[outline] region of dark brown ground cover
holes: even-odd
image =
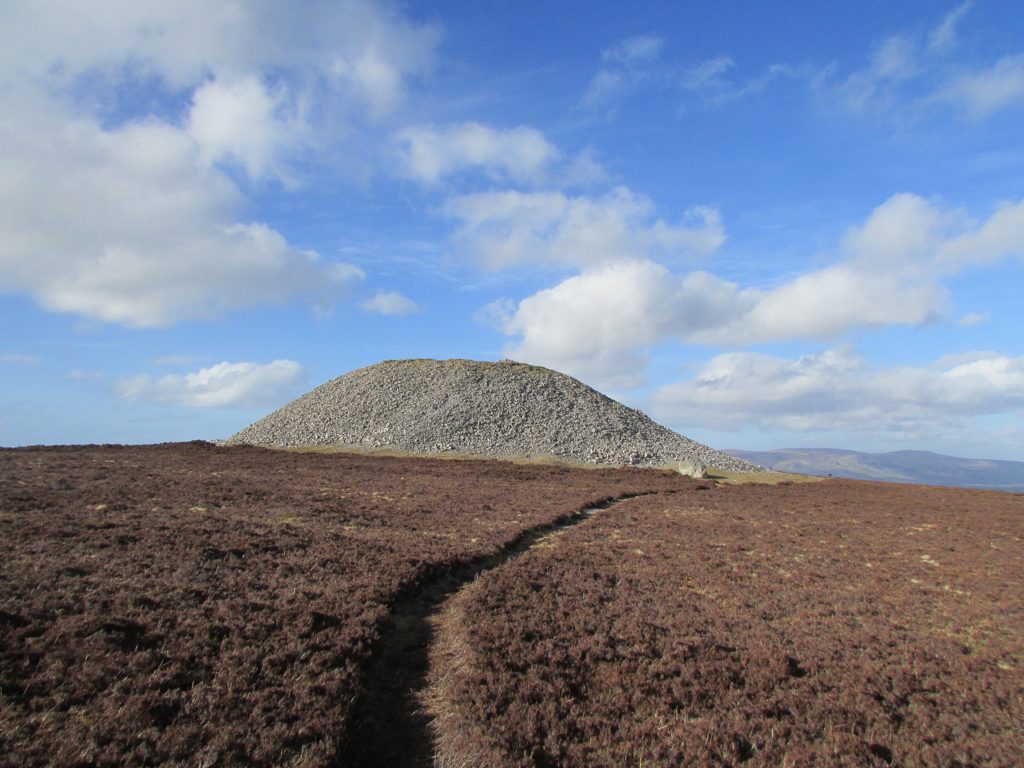
[[[498,462],[448,461],[291,453],[197,443],[142,447],[61,447],[0,450],[0,765],[120,765],[124,764],[253,765],[343,765],[356,738],[351,719],[362,691],[365,669],[378,649],[390,606],[419,586],[460,564],[493,555],[529,530],[569,516],[592,503],[624,494],[677,488],[686,482],[660,472],[633,470],[579,470]]]
[[[427,695],[444,765],[530,766],[717,765],[786,766],[1024,766],[1024,495],[841,481],[805,485],[714,487],[700,493],[648,496],[623,502],[472,583],[453,599],[438,618],[439,640],[432,652],[432,685]]]

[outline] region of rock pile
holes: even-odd
[[[761,468],[698,443],[659,425],[641,412],[610,399],[573,378],[545,368],[508,361],[494,363],[463,360],[416,360],[385,361],[350,373],[323,384],[227,439],[226,444],[252,444],[272,447],[331,446],[392,449],[417,454],[453,453],[486,457],[551,457],[599,465],[676,466],[683,460],[726,470],[755,471]]]

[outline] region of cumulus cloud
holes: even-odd
[[[845,238],[844,247],[854,258],[881,266],[900,268],[924,259],[936,249],[946,225],[945,217],[935,206],[919,196],[900,192],[875,209],[864,224],[850,229]]]
[[[559,156],[558,150],[536,129],[524,126],[506,130],[500,130],[474,122],[441,127],[417,126],[404,129],[396,135],[403,174],[422,184],[436,184],[445,177],[467,169],[479,169],[496,179],[510,179],[514,181],[541,181],[549,167]]]
[[[100,6],[84,5],[74,0],[29,0],[0,7],[0,29],[5,30],[0,51],[0,71],[15,78],[44,78],[49,85],[71,85],[83,74],[111,78],[155,76],[174,91],[191,90],[209,79],[235,81],[259,72],[302,89],[327,86],[316,95],[327,98],[337,91],[378,116],[399,103],[408,79],[429,72],[440,33],[435,27],[412,24],[381,4],[362,0],[341,0],[329,3],[275,0],[258,3],[219,3],[214,6],[200,0],[181,0],[140,3],[129,0],[109,0]]]
[[[733,345],[795,339],[829,339],[853,328],[895,325],[923,325],[940,320],[947,302],[947,290],[929,280],[918,282],[899,275],[871,271],[858,264],[840,264],[801,276],[772,290],[760,292],[747,310],[740,306],[734,318],[718,327],[689,333],[694,340]]]
[[[666,267],[647,260],[607,264],[587,271],[525,299],[513,307],[506,304],[492,304],[491,313],[499,317],[498,327],[506,334],[521,337],[505,351],[512,358],[544,364],[606,387],[621,388],[639,386],[645,382],[646,346],[689,329],[712,327],[735,314],[738,307],[751,301],[732,284],[704,272],[694,272],[681,279],[672,275]]]
[[[404,98],[408,80],[429,73],[433,66],[434,50],[441,37],[440,30],[434,27],[413,25],[378,3],[351,0],[347,3],[316,5],[328,14],[329,24],[318,36],[325,46],[330,63],[329,70],[334,79],[345,84],[364,101],[373,117],[380,117],[392,111]],[[308,29],[299,29],[299,38],[290,42],[298,48],[306,44],[301,37]],[[295,9],[288,3],[282,3],[284,15],[294,15]]]
[[[205,319],[251,304],[276,303],[300,297],[324,306],[345,295],[347,285],[363,274],[351,265],[324,262],[316,253],[294,249],[278,232],[262,224],[238,222],[236,213],[242,202],[237,189],[223,173],[200,164],[196,145],[179,129],[157,121],[134,123],[116,130],[105,130],[90,120],[70,123],[38,114],[32,122],[16,118],[0,124],[0,173],[6,183],[0,185],[0,205],[7,213],[0,225],[0,288],[29,293],[45,308],[135,327],[167,326],[183,319]]]
[[[297,248],[266,224],[244,220],[245,197],[235,178],[293,180],[291,162],[296,151],[328,140],[349,123],[372,121],[396,106],[408,80],[429,70],[438,35],[433,28],[412,25],[386,9],[363,0],[322,3],[205,4],[195,1],[145,3],[114,0],[94,9],[75,2],[28,2],[0,7],[0,210],[0,290],[26,293],[47,309],[135,327],[167,326],[182,320],[210,318],[241,307],[302,299],[321,312],[343,296],[362,271]]]
[[[120,380],[115,391],[121,399],[172,403],[195,407],[226,408],[260,408],[277,406],[295,394],[304,385],[305,375],[300,363],[282,358],[265,365],[250,362],[234,363],[224,362],[183,375],[167,375],[157,378],[146,374]]]
[[[954,271],[967,266],[990,264],[1008,257],[1024,257],[1024,199],[1015,203],[1008,201],[1001,202],[994,214],[978,226],[968,227],[961,233],[945,241],[938,247],[935,268],[944,271]]]
[[[581,273],[515,303],[494,304],[489,314],[498,316],[497,328],[514,339],[505,352],[518,359],[548,365],[606,386],[643,382],[646,348],[666,340],[733,346],[801,339],[828,340],[861,326],[920,325],[941,320],[947,311],[948,293],[941,280],[967,266],[1024,253],[1024,202],[1003,205],[984,222],[971,222],[958,212],[944,211],[920,197],[901,193],[879,206],[862,225],[851,228],[838,248],[839,260],[770,289],[741,286],[704,271],[678,274],[635,249],[619,251],[633,258],[578,259]],[[515,258],[503,249],[501,263],[515,263],[544,244],[520,236],[512,242],[525,255]]]
[[[808,273],[760,294],[752,305],[729,322],[705,335],[701,339],[728,343],[729,338],[751,343],[791,339],[828,339],[856,327],[895,325],[920,325],[939,320],[949,299],[946,289],[936,281],[945,270],[940,268],[940,247],[947,242],[946,233],[956,215],[946,214],[924,199],[912,194],[897,194],[875,209],[865,223],[848,231],[841,248],[842,261]]]
[[[371,298],[363,302],[361,306],[365,311],[381,315],[402,316],[417,313],[420,309],[416,302],[400,293],[395,291],[382,291],[377,293]]]
[[[234,82],[210,81],[197,88],[193,95],[186,131],[198,147],[200,161],[207,165],[224,160],[240,164],[251,178],[258,179],[271,175],[286,177],[277,160],[288,147],[300,141],[303,127],[301,116],[295,114],[283,93],[270,93],[258,78],[248,77]]]
[[[667,224],[663,219],[654,219],[654,207],[650,200],[622,186],[601,197],[570,196],[560,192],[489,192],[456,197],[445,203],[444,212],[459,223],[452,241],[461,253],[490,269],[500,269],[526,264],[553,266],[584,266],[640,259],[652,256],[673,259],[686,255],[707,254],[719,247],[726,237],[718,210],[707,207],[697,207],[687,211],[680,225]]]
[[[1024,357],[1007,357],[986,351],[941,358],[926,366],[874,367],[847,348],[838,348],[793,359],[746,352],[727,353],[715,357],[688,379],[662,388],[653,397],[653,410],[658,418],[675,424],[723,429],[755,427],[796,431],[829,431],[840,430],[903,433],[917,436],[937,430],[966,429],[973,418],[1024,411]]]

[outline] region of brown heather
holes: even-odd
[[[1024,495],[843,481],[800,484],[715,486],[666,472],[277,451],[197,443],[146,447],[89,447],[0,450],[0,765],[387,766],[1010,766],[1024,765]],[[611,501],[588,520],[579,512]]]
[[[503,462],[456,462],[292,453],[247,447],[217,448],[204,443],[143,447],[85,447],[0,450],[0,765],[344,765],[353,763],[351,716],[392,604],[404,593],[461,563],[492,555],[535,527],[544,526],[613,495],[680,485],[679,477],[642,470],[580,470]]]
[[[782,766],[1024,766],[1024,584],[1024,497],[1012,494],[840,481],[802,485],[716,487],[697,494],[652,495],[623,502],[503,568],[488,572],[451,602],[439,620],[428,703],[434,714],[442,765],[534,766],[707,765]]]

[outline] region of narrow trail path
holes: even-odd
[[[350,729],[351,737],[336,761],[336,765],[366,768],[402,766],[406,768],[428,768],[433,765],[434,747],[429,715],[422,710],[420,695],[427,683],[430,649],[435,637],[432,617],[442,611],[446,602],[481,573],[497,568],[527,553],[549,536],[585,521],[594,514],[630,499],[659,492],[649,491],[624,494],[581,509],[567,519],[526,531],[512,543],[495,554],[457,566],[431,579],[400,597],[393,606],[384,633],[381,650],[368,670],[364,696],[356,707]]]

